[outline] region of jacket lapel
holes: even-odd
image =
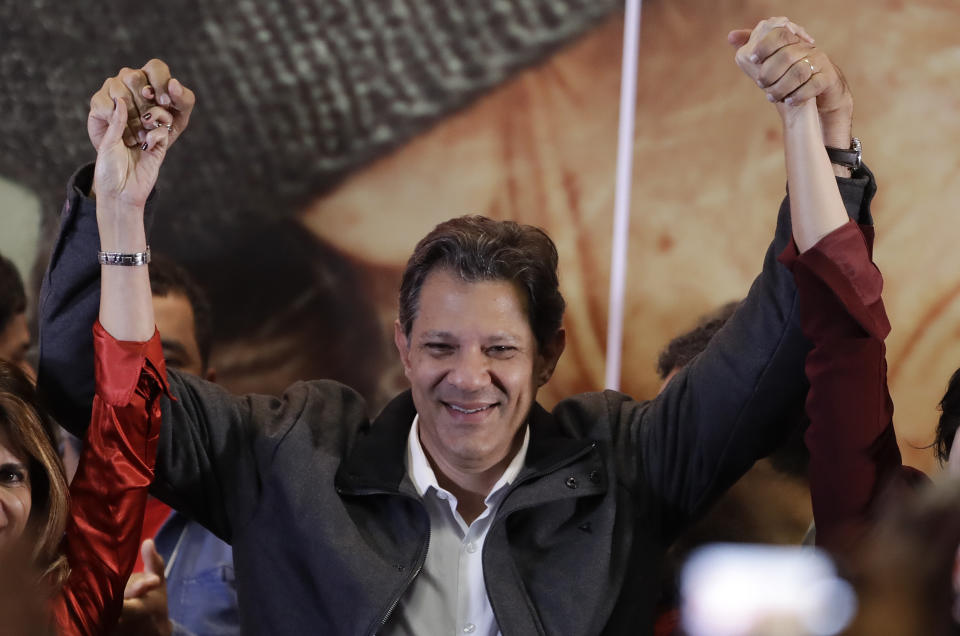
[[[405,458],[407,439],[416,412],[410,390],[402,393],[388,403],[372,424],[361,430],[353,448],[338,470],[334,482],[336,489],[343,494],[367,494],[375,492],[397,493],[406,475],[406,463]]]

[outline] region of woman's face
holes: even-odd
[[[0,549],[7,547],[22,535],[27,524],[31,509],[31,490],[26,459],[13,451],[6,431],[0,429]]]

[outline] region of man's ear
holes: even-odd
[[[398,318],[394,323],[394,340],[404,368],[405,374],[409,375],[410,361],[410,355],[409,340]]]
[[[560,357],[564,350],[565,346],[565,330],[561,327],[546,344],[542,349],[540,353],[540,367],[538,371],[538,386],[542,386],[547,383],[553,374]]]

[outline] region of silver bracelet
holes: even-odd
[[[140,266],[148,264],[151,259],[150,247],[148,245],[144,252],[130,253],[98,251],[98,262],[103,265],[134,266]]]

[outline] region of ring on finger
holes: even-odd
[[[808,57],[803,57],[802,61],[806,62],[810,69],[812,75],[818,72],[814,65],[813,64],[809,59]]]

